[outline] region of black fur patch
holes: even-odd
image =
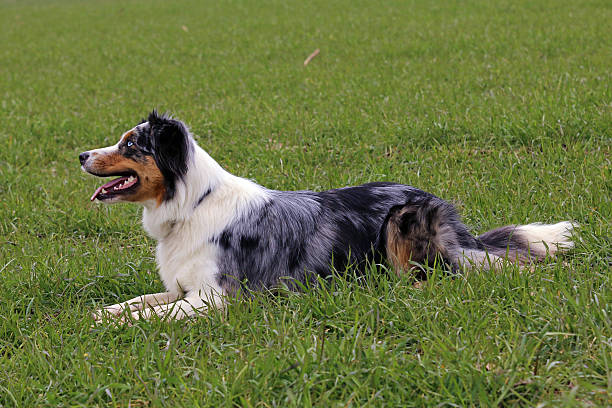
[[[198,207],[204,200],[212,191],[211,187],[210,189],[209,187],[199,198],[195,205],[194,204],[194,209]]]
[[[243,235],[240,239],[240,246],[243,250],[248,251],[256,248],[259,244],[260,238],[256,236],[251,236]]]
[[[230,248],[231,244],[232,236],[233,234],[229,231],[225,230],[227,231],[223,231],[218,239],[219,244],[220,244],[223,249],[227,249]]]
[[[160,115],[155,109],[149,114],[148,121],[150,128],[150,137],[153,154],[154,159],[164,178],[166,189],[166,200],[172,199],[176,191],[176,182],[184,177],[187,171],[188,161],[190,155],[193,148],[188,131],[183,123],[164,114]]]
[[[381,225],[371,222],[362,215],[377,209],[387,198],[384,190],[393,184],[378,182],[355,187],[349,187],[321,192],[317,197],[323,208],[336,215],[335,220],[335,228],[336,234],[332,251],[333,260],[332,265],[335,270],[343,272],[347,265],[353,265],[360,269],[364,268],[367,260],[372,258],[374,244],[372,237],[376,237]],[[363,237],[370,237],[364,241]]]
[[[151,136],[150,131],[150,126],[146,125],[148,126],[139,127],[135,132],[133,139],[137,146],[144,154],[151,155],[153,154],[153,148]]]

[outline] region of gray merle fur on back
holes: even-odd
[[[304,283],[311,280],[316,276],[327,277],[334,271],[342,272],[350,265],[362,271],[368,262],[381,262],[385,253],[385,225],[389,218],[390,209],[408,206],[429,209],[419,213],[420,222],[433,223],[427,217],[434,212],[445,221],[435,225],[446,225],[452,230],[457,242],[452,245],[478,246],[478,242],[468,231],[451,205],[430,194],[406,185],[391,183],[371,183],[360,186],[341,188],[321,192],[303,191],[269,191],[270,199],[263,204],[255,206],[232,223],[215,239],[221,250],[218,263],[220,285],[230,293],[234,293],[244,284],[250,289],[272,288],[284,280],[291,286],[291,279]],[[449,252],[458,252],[459,248],[450,248]]]

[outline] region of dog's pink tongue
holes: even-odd
[[[118,178],[107,183],[97,188],[96,190],[90,199],[90,201],[94,201],[102,191],[104,189],[109,189],[114,186],[121,182],[122,182],[128,179],[128,177],[124,176],[119,178]]]

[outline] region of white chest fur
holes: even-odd
[[[183,294],[199,291],[206,293],[216,292],[222,293],[217,281],[218,268],[217,267],[218,245],[212,242],[202,242],[198,245],[190,243],[176,234],[171,233],[167,238],[158,243],[156,255],[160,276],[168,292]],[[172,238],[177,235],[176,239]]]
[[[146,205],[143,214],[143,224],[146,231],[158,241],[156,256],[161,278],[167,290],[176,293],[188,293],[197,291],[222,293],[217,281],[218,270],[217,261],[219,253],[218,238],[228,225],[239,218],[254,205],[258,205],[267,200],[268,194],[264,188],[248,180],[233,176],[219,168],[211,181],[210,166],[207,171],[190,169],[183,183],[178,187],[176,196],[158,207],[153,204]],[[202,191],[211,191],[201,201]]]

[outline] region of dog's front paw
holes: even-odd
[[[129,314],[131,321],[134,322],[140,320],[150,320],[152,315],[153,313],[154,315],[154,310],[152,309],[146,309],[142,310],[136,310]]]
[[[92,313],[92,317],[96,326],[105,322],[112,322],[116,324],[124,324],[126,320],[126,316],[125,309],[119,304],[114,305],[99,309]]]

